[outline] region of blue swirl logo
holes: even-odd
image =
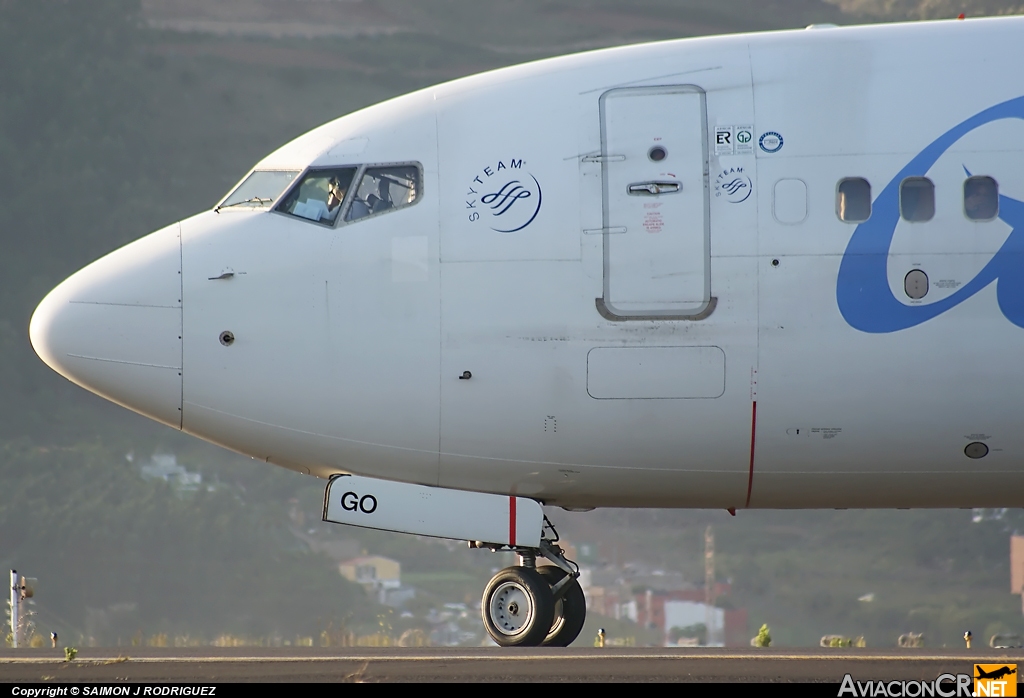
[[[506,184],[497,192],[487,194],[481,197],[481,202],[486,205],[490,206],[494,216],[501,216],[508,212],[509,209],[520,200],[531,198],[531,192],[522,186],[519,180],[512,180]]]
[[[518,180],[512,180],[501,187],[498,191],[483,195],[480,202],[490,207],[493,218],[499,218],[514,210],[513,215],[509,217],[512,227],[508,228],[491,227],[497,232],[507,233],[516,232],[525,228],[533,222],[540,210],[542,199],[542,193],[540,185],[536,178],[530,175],[536,188],[532,191],[525,186]],[[529,205],[528,199],[536,199],[534,207]],[[526,202],[526,206],[521,206],[517,209],[513,209],[520,202]],[[524,215],[529,215],[525,222],[518,223]],[[497,225],[501,225],[501,221],[496,221]]]
[[[740,203],[747,200],[750,196],[752,191],[752,183],[750,179],[744,172],[744,167],[734,167],[723,171],[717,176],[714,187],[716,197],[724,197],[729,203]]]
[[[467,219],[472,223],[482,220],[489,221],[491,230],[501,233],[513,233],[523,230],[535,220],[540,212],[543,200],[542,188],[536,177],[523,170],[524,159],[511,159],[507,166],[504,161],[499,161],[493,166],[485,167],[472,181],[466,194]]]
[[[924,176],[941,155],[968,133],[986,124],[1003,119],[1024,119],[1024,96],[991,107],[967,119],[940,136],[917,155],[889,182],[875,200],[871,218],[857,226],[847,246],[840,265],[836,290],[838,307],[846,323],[859,330],[871,333],[890,333],[919,325],[955,307],[995,281],[998,304],[1001,312],[1014,325],[1024,328],[1024,202],[999,194],[999,219],[1011,227],[1011,232],[997,252],[974,278],[947,297],[926,305],[907,305],[899,301],[891,291],[887,275],[889,251],[899,218],[899,185],[907,177]]]
[[[746,182],[739,178],[737,178],[723,184],[723,188],[727,194],[732,195],[739,191],[739,190],[748,186]]]

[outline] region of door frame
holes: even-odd
[[[702,87],[691,84],[623,87],[606,90],[599,99],[601,154],[598,158],[602,166],[602,218],[603,258],[602,297],[595,299],[597,309],[600,315],[610,321],[662,320],[682,320],[693,321],[702,320],[711,315],[717,304],[717,298],[711,294],[711,241],[709,160],[706,92]],[[608,151],[606,113],[606,101],[608,97],[618,95],[625,92],[635,94],[698,93],[700,101],[703,203],[703,230],[705,250],[704,258],[707,301],[697,312],[682,313],[672,310],[658,311],[650,310],[629,312],[616,309],[606,300],[609,296],[610,236],[622,232],[611,227],[609,204],[609,165],[625,157]]]

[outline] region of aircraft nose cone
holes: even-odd
[[[117,250],[77,272],[51,291],[36,308],[29,327],[30,341],[38,356],[50,367],[73,382],[116,403],[176,428],[181,428],[182,386],[182,327],[180,226],[176,223]]]

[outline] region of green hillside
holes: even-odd
[[[98,445],[53,450],[8,442],[0,451],[0,532],[0,565],[40,579],[34,606],[37,629],[44,635],[53,630],[71,642],[93,637],[103,645],[161,633],[211,638],[224,634],[252,637],[318,635],[329,623],[354,625],[373,621],[374,604],[367,603],[363,589],[342,579],[327,558],[306,552],[285,526],[284,503],[279,496],[295,487],[283,477],[267,492],[249,494],[234,485],[180,494],[164,481],[146,482],[122,454]]]

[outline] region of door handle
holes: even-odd
[[[682,183],[675,181],[652,181],[630,184],[627,188],[628,194],[635,195],[654,196],[667,193],[673,193],[681,191],[682,187]]]
[[[626,160],[626,155],[590,155],[582,158],[582,162],[589,163],[621,162]]]

